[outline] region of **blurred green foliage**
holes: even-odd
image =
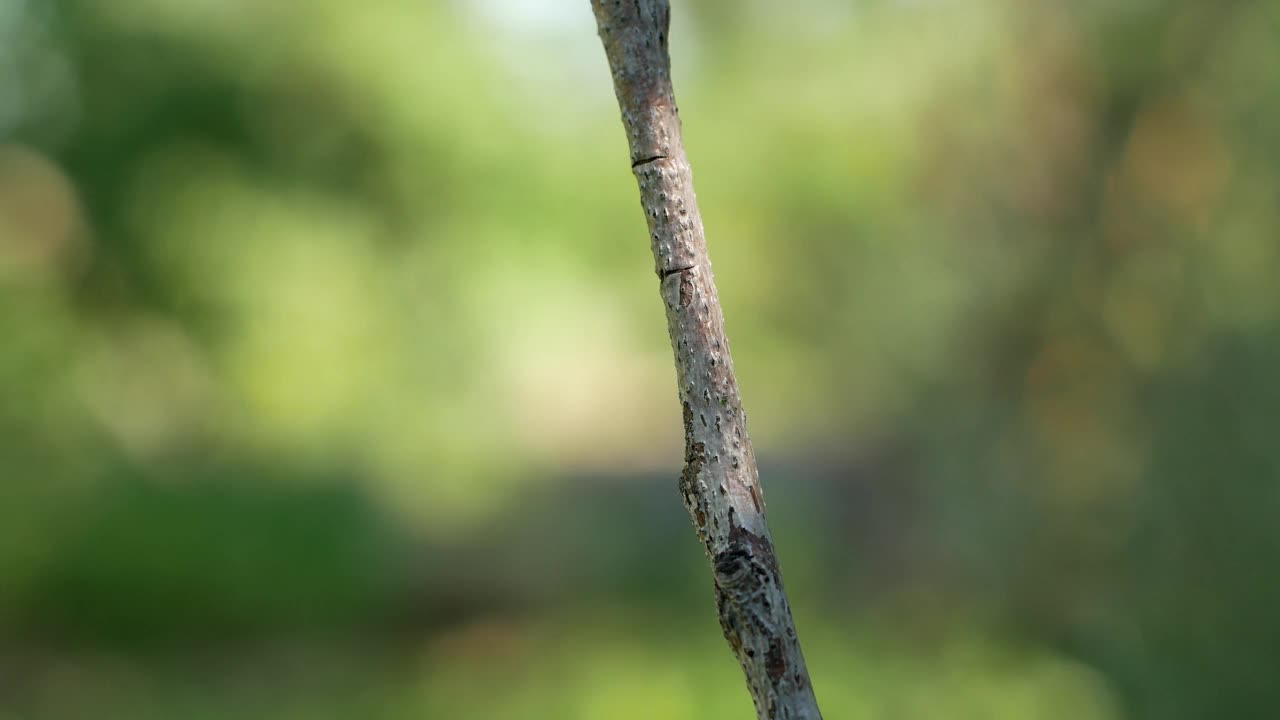
[[[673,488],[681,442],[667,341],[609,79],[586,2],[11,0],[0,2],[0,717],[748,717],[749,701],[715,624],[706,569]],[[1280,2],[817,1],[792,7],[702,0],[675,5],[673,53],[687,141],[779,544],[819,695],[829,717],[1265,718],[1280,701],[1271,671],[1280,664],[1280,453],[1274,445],[1280,359]]]

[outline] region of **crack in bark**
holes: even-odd
[[[664,270],[659,270],[658,272],[659,278],[663,280],[674,275],[694,269],[697,265],[687,265]]]
[[[636,160],[632,162],[631,166],[633,169],[644,165],[668,158],[668,156],[660,154]]]

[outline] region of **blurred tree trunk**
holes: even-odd
[[[664,0],[593,0],[593,7],[610,66],[648,226],[676,364],[686,443],[685,466],[679,483],[683,499],[712,564],[721,627],[744,672],[760,719],[816,720],[821,718],[805,665],[768,527],[755,459],[746,426],[692,182],[691,170],[682,145],[681,127],[672,90],[668,50],[669,4]]]

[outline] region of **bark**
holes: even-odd
[[[630,157],[647,221],[675,359],[685,435],[685,465],[678,487],[711,562],[721,627],[742,667],[760,719],[819,720],[820,715],[800,647],[766,518],[765,506],[725,332],[722,312],[715,286],[670,79],[668,47],[669,7],[667,0],[591,0],[605,49],[630,146]]]

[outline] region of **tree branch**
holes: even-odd
[[[740,661],[760,720],[821,720],[800,647],[768,526],[758,473],[741,403],[693,187],[671,83],[668,49],[669,5],[667,0],[592,0],[600,36],[607,53],[649,231],[676,364],[686,443],[680,492],[712,564],[720,621],[728,643]]]

